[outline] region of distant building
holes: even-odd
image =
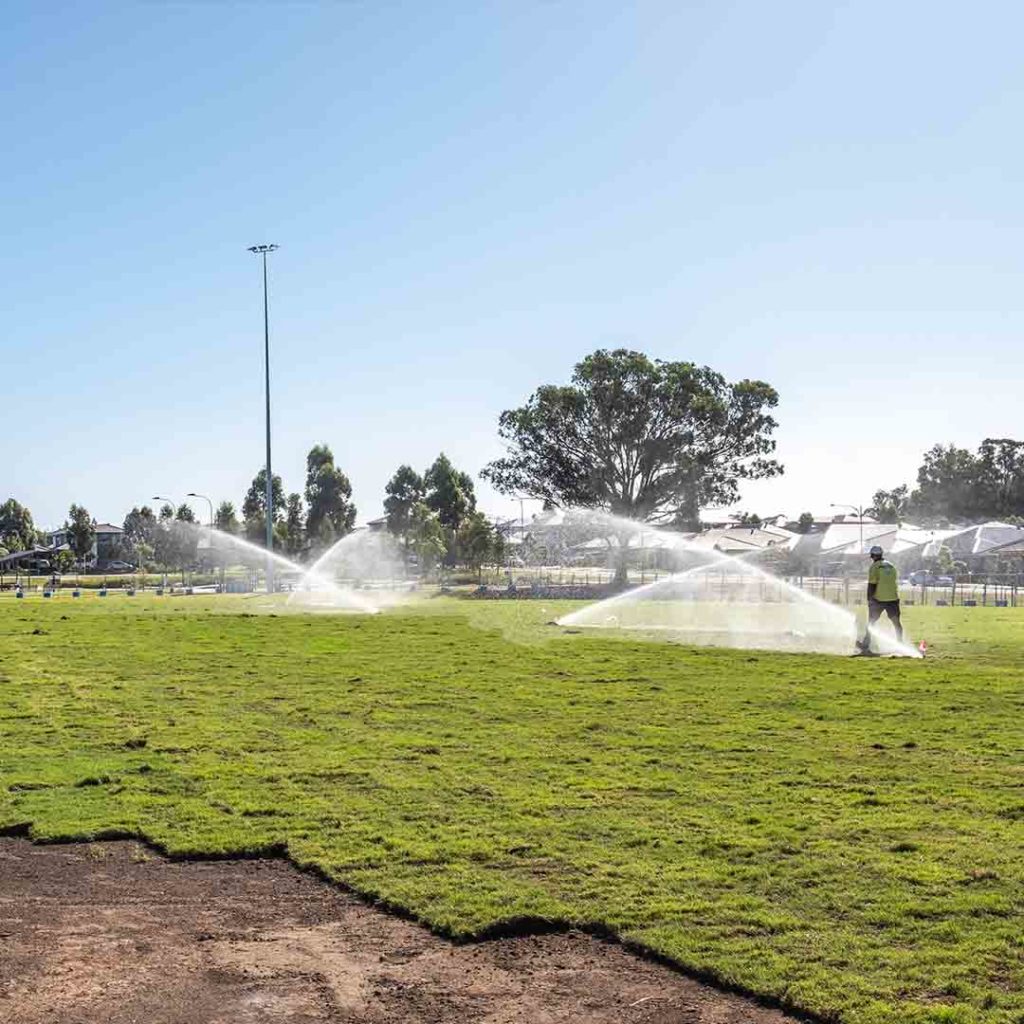
[[[1024,542],[1024,527],[993,521],[954,530],[930,531],[937,535],[927,544],[924,552],[926,557],[936,557],[944,546],[955,559],[967,561],[987,554],[991,551]]]
[[[123,546],[124,532],[122,528],[109,523],[99,523],[94,526],[95,534],[91,552],[85,561],[97,564],[123,557]],[[69,545],[69,532],[66,526],[47,533],[47,544],[54,549],[60,548]]]
[[[47,547],[37,546],[25,550],[13,552],[0,556],[0,576],[4,573],[33,572],[50,571],[52,567],[52,559],[58,549]]]
[[[765,522],[756,526],[746,525],[735,525],[725,528],[713,528],[691,537],[690,544],[698,548],[712,549],[722,553],[736,556],[760,553],[772,548],[781,551],[792,549],[801,536],[787,529]]]
[[[1021,563],[1021,567],[1024,568],[1024,538],[1016,540],[987,549],[982,555],[989,562]]]

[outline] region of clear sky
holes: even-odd
[[[566,380],[576,360],[597,347],[630,346],[656,357],[709,363],[732,378],[762,377],[781,392],[778,441],[785,477],[746,488],[742,506],[766,515],[868,500],[875,488],[911,481],[922,452],[936,441],[974,446],[985,436],[1024,436],[1024,167],[1022,133],[1024,7],[1016,3],[853,2],[467,3],[10,4],[4,8],[2,326],[0,491],[29,505],[41,526],[59,524],[72,500],[113,522],[152,495],[196,491],[238,503],[263,460],[262,315],[259,268],[246,245],[278,242],[271,275],[274,465],[289,490],[302,490],[306,450],[325,440],[352,481],[361,520],[379,514],[385,481],[402,461],[423,469],[441,449],[473,475],[499,452],[496,417],[542,383]],[[496,513],[512,506],[481,484],[481,506]]]

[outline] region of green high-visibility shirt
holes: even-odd
[[[868,582],[876,585],[875,600],[882,602],[899,600],[898,578],[895,566],[887,560],[883,559],[872,563],[869,571]]]

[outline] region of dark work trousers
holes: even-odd
[[[868,606],[868,630],[876,624],[884,612],[893,626],[898,640],[902,642],[903,634],[901,622],[900,600],[882,601],[870,600]]]

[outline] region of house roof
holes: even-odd
[[[833,558],[856,557],[867,554],[872,546],[878,544],[889,554],[896,555],[924,547],[935,540],[944,538],[957,531],[928,530],[909,524],[887,524],[864,521],[863,528],[863,545],[861,541],[861,524],[857,522],[834,523],[822,532],[799,535],[793,548],[804,557],[824,556]]]
[[[865,520],[862,524],[858,522],[833,523],[822,533],[820,550],[822,554],[837,555],[866,553],[873,545],[878,544],[891,549],[897,537],[899,529],[898,524],[881,524]]]
[[[947,547],[953,555],[980,555],[1016,542],[1024,541],[1024,528],[996,521],[993,521],[956,530],[944,531],[934,531],[936,537],[925,547],[925,554],[930,557],[937,555],[943,546]]]
[[[124,533],[123,528],[114,524],[108,523],[96,523],[94,529],[97,534],[112,535],[119,535]],[[68,528],[66,525],[57,528],[53,530],[47,531],[48,536],[52,536],[58,534],[66,532]]]
[[[1024,556],[1024,539],[1020,539],[988,549],[984,554],[995,557],[1014,556]]]
[[[17,552],[13,552],[0,557],[0,565],[12,565],[21,560],[29,558],[47,558],[59,552],[70,551],[70,547],[67,543],[57,546],[38,546]]]
[[[761,527],[737,526],[705,531],[692,539],[692,543],[700,548],[717,550],[724,553],[746,553],[760,551],[770,548],[784,550],[792,548],[800,536],[782,528],[766,525]]]

